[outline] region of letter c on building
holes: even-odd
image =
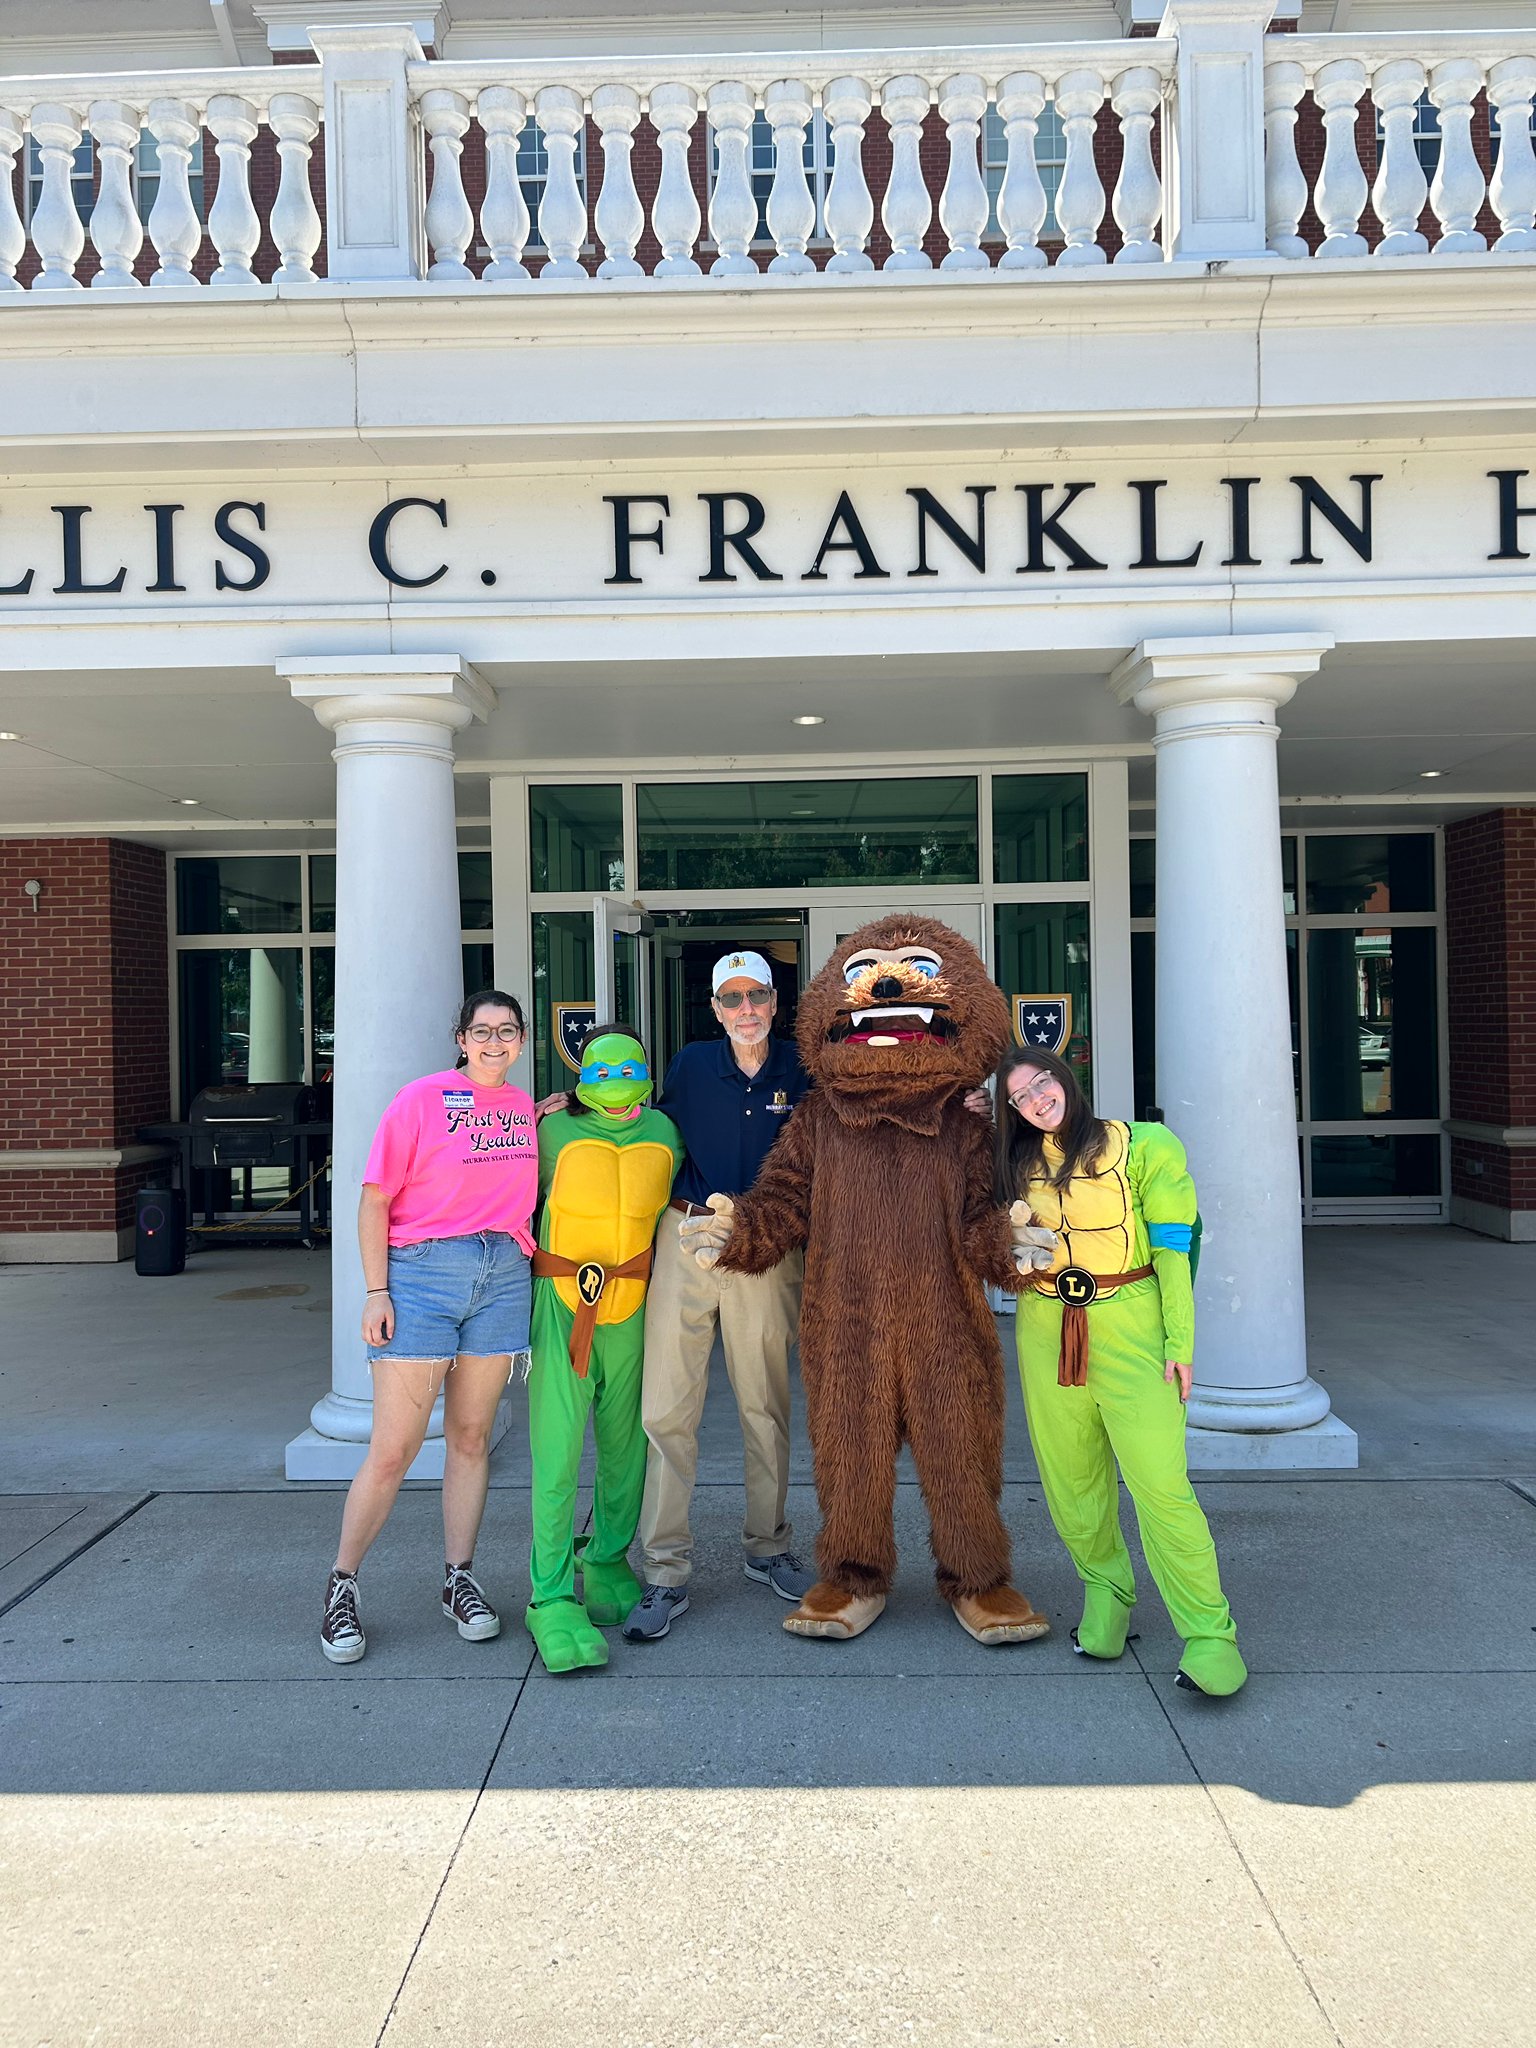
[[[392,585],[405,588],[420,588],[434,584],[446,574],[448,565],[444,563],[431,573],[423,576],[411,576],[401,573],[392,563],[388,550],[389,529],[397,515],[408,508],[421,507],[432,511],[445,529],[448,523],[445,499],[429,500],[417,497],[407,497],[389,502],[375,518],[369,530],[368,545],[372,563],[381,576]]]

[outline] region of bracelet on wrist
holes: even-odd
[[[366,1290],[367,1295],[384,1294],[390,1293],[389,1287],[384,1287],[370,1288]]]

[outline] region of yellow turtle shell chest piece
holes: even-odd
[[[560,1149],[546,1199],[548,1250],[578,1263],[594,1262],[608,1271],[642,1252],[652,1241],[657,1217],[668,1203],[674,1169],[674,1155],[666,1145],[643,1141],[621,1147],[597,1138],[573,1138]],[[598,1304],[596,1320],[600,1326],[624,1320],[644,1304],[644,1279],[609,1279]],[[581,1304],[578,1275],[552,1281],[561,1304],[574,1314]]]
[[[1062,1190],[1043,1177],[1029,1182],[1023,1192],[1037,1221],[1057,1232],[1062,1241],[1048,1271],[1053,1274],[1070,1265],[1098,1275],[1114,1275],[1133,1266],[1135,1223],[1126,1172],[1130,1133],[1125,1123],[1110,1122],[1108,1144],[1093,1173],[1076,1173]],[[1043,1146],[1047,1167],[1055,1169],[1061,1162],[1060,1146],[1047,1134]]]

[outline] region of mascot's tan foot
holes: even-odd
[[[835,1640],[846,1640],[858,1636],[874,1623],[886,1607],[886,1597],[883,1593],[866,1596],[851,1595],[825,1581],[818,1581],[807,1592],[796,1609],[785,1618],[783,1626],[786,1631],[803,1636]]]
[[[986,1646],[1026,1642],[1047,1636],[1051,1632],[1048,1620],[1033,1609],[1028,1599],[1009,1585],[1005,1584],[980,1595],[960,1595],[951,1602],[956,1618],[969,1635]]]

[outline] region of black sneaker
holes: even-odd
[[[686,1587],[654,1584],[648,1584],[642,1599],[633,1607],[623,1625],[621,1633],[624,1639],[631,1642],[659,1641],[668,1633],[673,1619],[688,1611],[689,1601]]]
[[[448,1565],[444,1568],[446,1574],[442,1597],[442,1613],[455,1622],[461,1637],[467,1640],[488,1640],[499,1635],[501,1628],[500,1616],[491,1605],[468,1567]]]
[[[357,1581],[355,1575],[333,1570],[328,1583],[321,1633],[322,1652],[333,1663],[351,1663],[362,1658],[366,1649],[366,1637],[361,1624]]]

